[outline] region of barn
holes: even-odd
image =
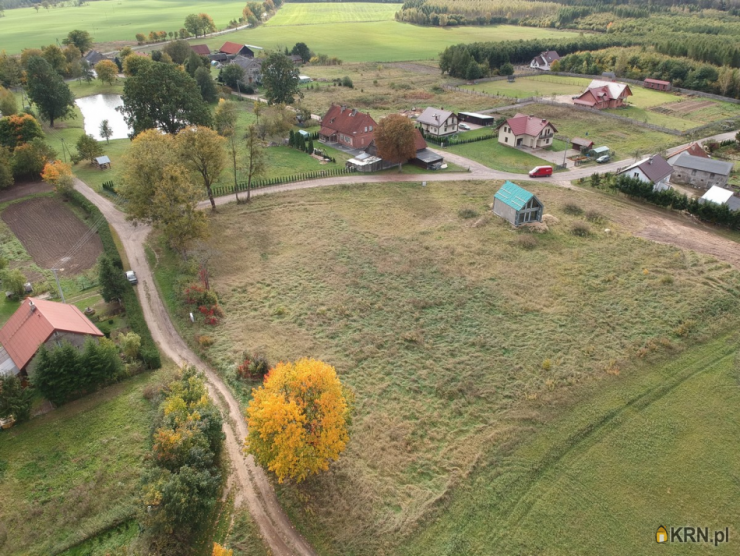
[[[471,123],[476,125],[485,126],[493,126],[495,122],[495,118],[491,115],[469,112],[458,112],[458,121],[463,122]]]
[[[643,83],[643,86],[650,89],[662,91],[670,91],[672,87],[671,83],[668,81],[660,80],[656,79],[646,78]]]
[[[525,190],[512,182],[507,180],[494,196],[493,213],[505,219],[515,226],[534,221],[541,222],[543,213],[544,206],[534,194]]]

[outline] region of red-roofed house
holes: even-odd
[[[373,138],[373,131],[377,125],[369,113],[362,113],[344,106],[332,105],[322,119],[319,134],[320,141],[326,143],[338,143],[347,147],[357,149],[364,149],[369,146]]]
[[[253,58],[255,55],[254,50],[247,45],[240,44],[226,41],[219,50],[220,53],[226,54],[230,56],[236,56],[238,55],[250,58]]]
[[[210,48],[205,44],[199,44],[195,45],[190,45],[191,50],[196,54],[200,56],[206,56],[206,57],[210,55]]]
[[[622,83],[593,80],[582,94],[573,98],[573,104],[597,109],[618,108],[624,106],[627,97],[633,95],[628,85]]]
[[[699,143],[694,142],[675,149],[670,151],[667,158],[667,162],[672,165],[679,156],[684,152],[688,152],[689,155],[697,157],[706,158],[710,158],[710,157]]]
[[[34,357],[41,345],[53,347],[63,341],[67,341],[80,348],[88,337],[101,337],[103,334],[76,306],[28,297],[20,306],[0,330],[0,375],[16,374],[27,371]]]
[[[551,146],[554,136],[557,130],[548,120],[529,115],[521,114],[516,114],[513,118],[509,118],[498,127],[499,134],[498,139],[499,143],[509,146],[517,147],[523,146],[535,149]]]

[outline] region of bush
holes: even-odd
[[[5,376],[0,378],[0,418],[5,418],[11,415],[18,422],[22,422],[28,420],[31,414],[32,396],[33,397],[32,391],[23,387],[19,378],[15,376]]]
[[[518,236],[516,242],[518,246],[526,250],[530,250],[534,249],[537,245],[537,239],[531,235],[527,234]]]
[[[458,211],[458,216],[461,218],[468,219],[476,217],[480,215],[474,210],[469,208],[465,208]]]
[[[585,215],[586,218],[589,222],[598,223],[604,222],[606,219],[602,214],[595,210],[588,210]]]
[[[583,209],[577,205],[572,203],[569,203],[563,206],[563,211],[567,214],[577,216],[583,214]]]
[[[347,76],[343,77],[341,84],[345,87],[352,88],[353,88],[353,83],[351,79]]]
[[[243,361],[237,368],[236,372],[239,377],[243,379],[262,379],[269,371],[270,367],[266,358],[258,355],[250,356],[245,352],[242,357]]]
[[[581,237],[585,237],[589,236],[591,232],[590,228],[587,223],[579,221],[572,224],[571,229],[571,234]]]

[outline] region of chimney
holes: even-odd
[[[36,311],[37,307],[36,306],[31,299],[30,301],[29,299],[29,307],[32,313]]]

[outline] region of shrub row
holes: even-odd
[[[125,291],[122,301],[125,308],[128,322],[131,329],[141,337],[141,343],[140,356],[145,366],[150,369],[157,369],[161,367],[161,360],[159,351],[153,339],[137,297],[133,288],[129,287]],[[106,220],[106,225],[101,225],[97,230],[102,243],[104,252],[117,268],[123,269],[122,261]],[[87,212],[93,221],[104,217],[99,209],[79,192],[73,190],[69,195],[70,200],[75,204]]]
[[[497,139],[497,134],[494,132],[484,135],[471,138],[461,138],[453,137],[441,138],[436,136],[425,134],[422,130],[422,135],[426,141],[440,145],[448,146],[459,145],[475,142],[493,139]]]

